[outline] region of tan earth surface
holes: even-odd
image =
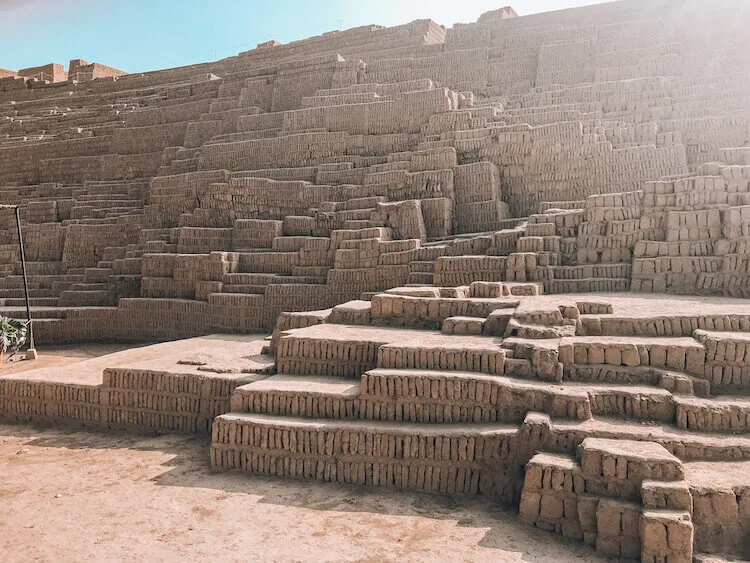
[[[23,352],[5,354],[4,362],[0,366],[0,376],[8,375],[14,373],[19,373],[42,368],[55,367],[60,367],[139,346],[131,344],[78,344],[76,345],[44,346],[38,348],[38,360],[25,360]]]
[[[53,429],[23,425],[0,425],[0,501],[3,533],[0,537],[0,561],[83,561],[87,560],[210,561],[262,560],[267,561],[553,561],[599,561],[594,551],[581,543],[563,544],[560,536],[540,532],[518,521],[517,516],[492,504],[474,501],[460,502],[437,496],[227,473],[211,474],[208,464],[208,439],[176,435],[142,436],[71,429]]]

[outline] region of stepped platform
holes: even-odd
[[[696,552],[746,556],[739,536],[747,531],[747,496],[741,482],[700,483],[698,463],[727,462],[745,472],[750,421],[750,109],[750,47],[746,1],[728,0],[712,5],[710,22],[701,3],[620,1],[524,17],[505,7],[449,29],[424,19],[392,28],[367,26],[285,44],[272,41],[220,61],[101,80],[60,79],[47,84],[23,75],[0,79],[0,203],[20,206],[37,343],[178,341],[84,362],[67,371],[41,370],[0,378],[0,412],[2,416],[212,434],[211,464],[216,468],[471,495],[484,494],[520,508],[522,518],[536,527],[589,542],[603,555],[652,561],[689,561]],[[25,317],[15,214],[0,208],[0,314]],[[703,496],[737,514],[723,549],[716,540]],[[273,333],[269,343],[249,333]]]
[[[378,365],[383,367],[469,369],[491,373],[502,373],[504,355],[493,338],[477,336],[448,336],[435,332],[393,328],[328,324],[285,331],[278,344],[277,359],[279,372],[304,375],[341,375],[347,377],[355,377]]]
[[[198,432],[209,431],[212,418],[228,410],[231,393],[235,387],[266,376],[262,375],[272,364],[272,360],[262,354],[263,339],[258,337],[225,335],[203,337],[134,348],[83,361],[64,368],[51,367],[0,376],[0,416],[7,420],[30,420],[61,423],[81,423],[94,426]]]
[[[726,351],[727,344],[743,342],[749,310],[745,301],[725,298],[663,298],[635,295],[521,295],[513,300],[470,296],[504,291],[502,283],[483,283],[463,288],[404,287],[322,311],[280,317],[274,339],[279,374],[235,389],[230,412],[215,419],[211,462],[215,468],[470,495],[489,494],[504,502],[520,502],[521,517],[539,527],[590,542],[603,554],[633,558],[660,550],[640,530],[681,529],[692,539],[669,548],[668,557],[700,550],[717,553],[716,544],[691,538],[711,537],[710,525],[689,506],[660,505],[653,499],[676,487],[690,499],[695,492],[685,483],[687,465],[725,461],[742,466],[750,459],[750,440],[746,435],[747,399],[742,386],[733,389],[714,382],[712,362],[744,364],[744,355]],[[550,496],[529,489],[530,472],[536,466],[554,468]],[[433,305],[446,308],[442,331],[423,328]],[[659,318],[669,330],[647,329],[646,335],[632,336],[633,321],[653,323]],[[482,332],[502,313],[506,328],[489,337]],[[455,317],[446,312],[458,304],[485,316]],[[616,530],[596,524],[616,515],[622,525]],[[500,442],[482,442],[481,456],[475,448],[493,428]],[[455,329],[459,323],[480,326],[473,336]],[[395,297],[414,307],[386,308]],[[594,321],[612,328],[612,332],[594,331]],[[594,515],[585,521],[583,505]],[[535,498],[536,513],[527,505]]]
[[[684,465],[686,483],[691,493],[693,504],[693,518],[696,524],[695,543],[696,550],[705,553],[725,554],[730,559],[734,553],[746,558],[750,557],[750,523],[747,518],[747,500],[750,493],[750,463],[745,461],[724,463],[710,462],[692,462]]]
[[[266,472],[271,475],[314,478],[328,481],[419,489],[450,494],[477,494],[482,488],[481,464],[489,462],[501,449],[500,443],[516,430],[511,428],[499,428],[495,425],[411,425],[406,429],[402,425],[383,422],[339,422],[232,413],[219,417],[214,425],[211,455],[212,465],[216,468]]]

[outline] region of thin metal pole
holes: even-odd
[[[25,299],[27,315],[30,349],[35,349],[34,341],[30,302],[27,277],[26,265],[24,247],[22,238],[22,234],[20,216],[20,210],[18,206],[15,209],[16,220],[17,224],[18,236],[23,278]]]

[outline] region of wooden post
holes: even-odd
[[[26,265],[20,218],[20,210],[18,206],[15,206],[15,211],[18,234],[19,248],[21,261],[24,291],[27,315],[29,343],[29,349],[35,351],[33,327],[27,277]]]

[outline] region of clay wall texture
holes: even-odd
[[[407,283],[460,284],[479,281],[540,281],[547,292],[610,290],[744,295],[746,286],[744,233],[748,188],[748,37],[739,31],[748,14],[741,2],[727,2],[713,12],[711,26],[703,23],[699,3],[628,1],[519,17],[506,8],[449,29],[425,19],[392,28],[370,26],[329,33],[284,45],[273,42],[218,62],[131,75],[81,60],[70,61],[79,83],[45,84],[7,78],[0,82],[0,183],[3,202],[23,205],[31,255],[45,255],[49,235],[66,251],[33,265],[48,288],[38,293],[39,303],[70,306],[118,305],[107,313],[112,334],[131,315],[121,297],[135,298],[137,307],[175,306],[169,299],[190,299],[180,305],[194,320],[189,331],[268,329],[283,308],[313,309]],[[154,276],[142,270],[142,261],[172,257],[214,264],[219,270]],[[464,254],[502,258],[502,265],[485,268],[445,271],[441,259]],[[11,228],[4,233],[5,284],[16,284],[17,264]],[[248,234],[244,221],[256,221],[275,236]],[[231,283],[240,274],[266,276],[249,283]],[[372,238],[372,250],[341,245]],[[397,241],[411,245],[399,251],[389,248]],[[59,340],[72,338],[60,323]],[[165,321],[163,335],[174,336]]]
[[[220,375],[167,380],[149,370],[111,371],[97,388],[0,380],[0,413],[194,431],[213,429],[211,460],[214,467],[460,494],[487,494],[518,504],[523,521],[593,544],[601,554],[652,561],[689,561],[697,550],[746,556],[750,492],[744,481],[704,487],[700,463],[750,459],[747,344],[750,316],[742,300],[750,291],[750,11],[745,0],[712,3],[671,0],[626,0],[522,17],[508,7],[448,29],[426,19],[391,28],[365,26],[288,43],[270,42],[221,61],[137,74],[72,60],[69,76],[59,64],[0,75],[0,204],[20,205],[37,339],[41,343],[166,340],[210,334],[275,331],[270,347],[279,376],[247,385]],[[0,313],[25,315],[14,214],[0,208]]]

